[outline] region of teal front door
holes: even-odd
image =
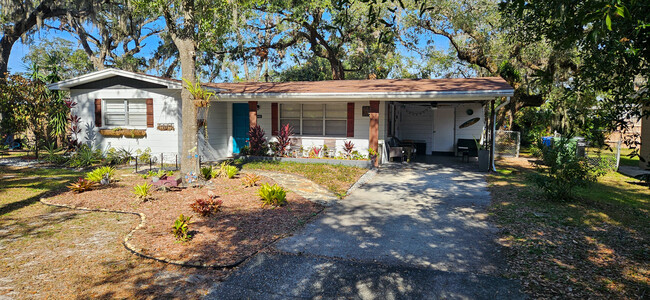
[[[233,140],[234,138],[233,147],[233,154],[239,154],[242,147],[247,146],[248,144],[249,120],[249,112],[248,103],[233,103]]]

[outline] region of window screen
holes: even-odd
[[[107,126],[128,126],[139,127],[146,126],[146,115],[147,111],[146,100],[142,99],[111,99],[109,100],[104,100],[104,124]]]

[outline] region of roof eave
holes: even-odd
[[[465,101],[488,100],[500,97],[510,97],[514,95],[514,90],[491,90],[469,91],[451,91],[429,92],[369,92],[347,93],[223,93],[217,94],[218,98],[226,100],[257,100],[262,102],[279,100],[288,101],[311,101],[315,102],[325,100],[365,99],[384,100],[406,99],[410,101]]]
[[[169,89],[180,89],[183,87],[179,82],[148,76],[141,74],[115,69],[105,69],[77,77],[49,84],[46,86],[52,90],[69,90],[74,87],[83,84],[116,76],[121,76],[134,79],[166,86]]]

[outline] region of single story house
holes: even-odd
[[[490,102],[498,97],[511,97],[514,89],[502,79],[497,77],[459,79],[400,79],[265,83],[208,83],[203,86],[216,92],[216,96],[205,113],[199,112],[199,119],[206,118],[207,134],[200,137],[200,154],[204,160],[215,160],[236,155],[246,143],[246,136],[250,126],[259,124],[269,136],[276,135],[282,124],[291,124],[295,130],[294,142],[305,148],[327,145],[329,149],[341,151],[346,141],[352,141],[359,152],[366,155],[370,147],[377,147],[378,151],[385,154],[384,142],[389,136],[412,141],[417,146],[419,154],[454,153],[458,139],[481,139],[486,127],[486,110]],[[155,155],[177,155],[181,149],[181,114],[181,81],[114,69],[107,69],[51,84],[50,89],[70,91],[71,99],[78,103],[73,112],[81,118],[83,125],[82,140],[105,149],[112,147],[132,150],[150,148]],[[99,133],[116,128],[141,129],[147,135],[117,137]],[[386,154],[381,161],[386,162]]]

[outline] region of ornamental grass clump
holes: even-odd
[[[150,199],[151,197],[151,188],[154,186],[148,183],[144,183],[139,185],[134,186],[132,193],[137,197],[135,198],[141,201],[146,201]]]
[[[224,170],[226,178],[232,179],[239,173],[239,169],[237,167],[233,166],[226,166]]]
[[[261,198],[263,202],[262,207],[267,206],[265,205],[280,206],[286,204],[286,191],[281,187],[276,184],[271,185],[267,183],[262,185],[258,193]]]
[[[113,179],[115,174],[115,170],[113,167],[107,166],[103,166],[105,167],[100,167],[95,169],[92,171],[87,173],[86,176],[86,180],[93,181],[91,182],[100,183],[104,185],[109,183],[114,180]]]

